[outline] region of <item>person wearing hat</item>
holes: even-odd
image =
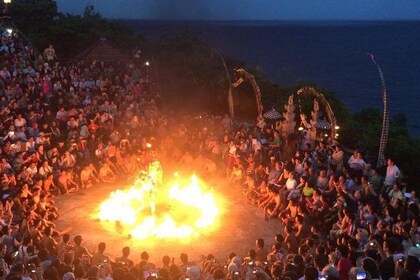
[[[201,275],[199,267],[194,265],[195,266],[187,267],[186,274],[187,277],[192,280],[200,280]]]
[[[62,278],[62,280],[75,280],[75,276],[72,272],[68,272],[64,274]]]
[[[407,251],[407,255],[410,256],[418,258],[420,261],[420,247],[418,242],[415,247],[410,247]]]
[[[364,247],[369,241],[369,234],[367,230],[363,228],[359,228],[358,227],[357,232],[355,237],[358,242],[359,242],[360,246],[360,247]]]

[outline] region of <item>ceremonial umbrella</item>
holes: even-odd
[[[331,125],[328,121],[324,120],[318,120],[315,126],[315,127],[319,129],[323,129],[327,130],[331,129]]]
[[[279,119],[281,118],[281,114],[278,112],[273,108],[274,109],[272,109],[264,114],[264,118],[273,120],[278,119]]]

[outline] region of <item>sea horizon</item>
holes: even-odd
[[[355,19],[284,19],[262,20],[257,19],[253,20],[236,20],[234,19],[224,20],[194,19],[145,19],[123,18],[106,18],[107,20],[114,21],[135,21],[158,22],[192,22],[215,23],[233,23],[237,22],[240,23],[277,23],[332,23],[379,23],[383,22],[387,23],[392,22],[420,22],[420,18],[418,19]]]

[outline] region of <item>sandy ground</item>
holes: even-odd
[[[151,261],[160,264],[163,255],[174,257],[178,262],[180,253],[187,253],[191,260],[198,261],[205,255],[210,253],[223,260],[232,252],[244,257],[250,249],[254,249],[256,239],[263,238],[269,248],[274,242],[274,235],[282,231],[280,222],[275,220],[265,221],[262,212],[248,202],[238,186],[230,186],[220,178],[217,183],[213,184],[214,191],[220,199],[222,210],[216,227],[210,233],[186,240],[175,240],[149,239],[140,241],[128,238],[128,236],[109,231],[105,229],[95,215],[101,202],[106,199],[111,191],[117,189],[117,185],[101,185],[66,196],[60,196],[55,199],[61,216],[56,222],[58,228],[62,229],[72,226],[71,235],[82,234],[83,242],[90,252],[94,252],[98,243],[102,241],[107,243],[106,252],[112,259],[120,255],[121,249],[125,246],[131,247],[131,258],[138,261],[142,251],[148,251]],[[118,188],[125,188],[130,184],[121,183]]]

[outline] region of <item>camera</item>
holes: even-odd
[[[27,268],[28,273],[36,273],[36,269],[35,271],[36,266],[33,264],[29,264],[28,263]]]
[[[369,244],[370,246],[374,246],[375,245],[374,242],[370,242]]]
[[[255,263],[253,261],[249,261],[248,264],[250,266],[251,266]]]
[[[364,272],[357,272],[356,275],[356,280],[362,280],[366,279],[366,272],[362,271]]]
[[[328,276],[326,275],[322,275],[318,277],[318,280],[327,280]]]
[[[234,274],[235,275],[239,275],[239,271],[235,271]]]
[[[146,279],[150,276],[157,278],[158,273],[157,270],[145,270],[143,273],[143,278]],[[186,280],[188,279],[186,278],[185,278]]]

